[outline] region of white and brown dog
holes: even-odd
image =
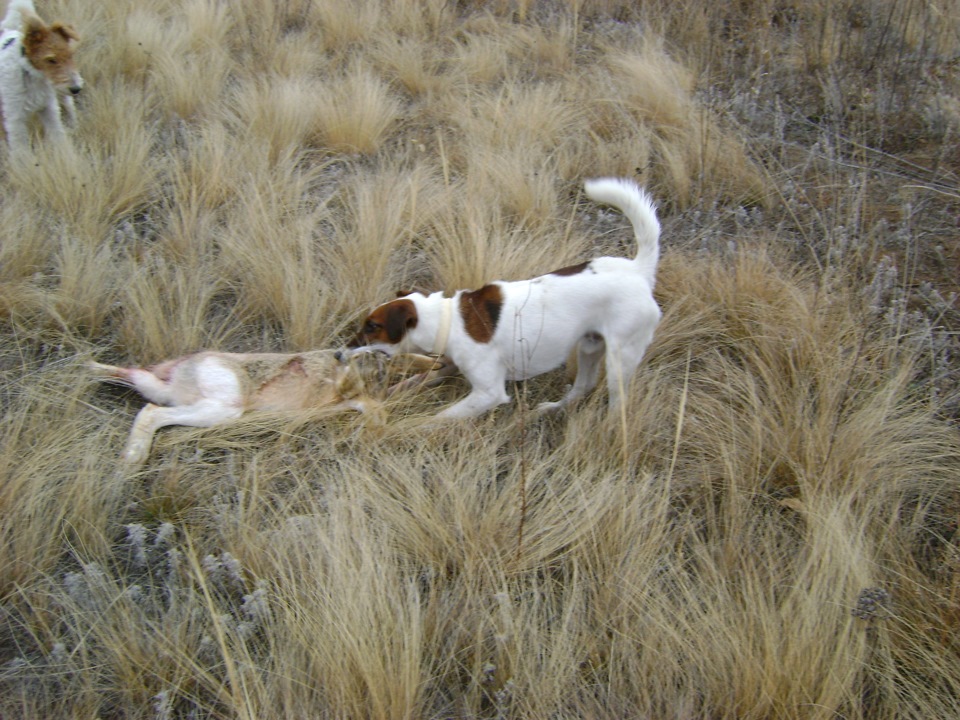
[[[48,139],[61,140],[66,136],[61,116],[61,104],[70,122],[75,122],[75,111],[72,97],[81,91],[84,83],[74,63],[74,50],[79,37],[71,27],[59,22],[48,25],[38,16],[32,0],[11,0],[0,28],[0,98],[4,119],[4,126],[11,151],[21,151],[30,147],[29,120],[38,114]]]
[[[623,400],[624,390],[652,339],[662,314],[652,294],[659,253],[660,228],[652,199],[631,180],[605,178],[585,182],[585,192],[593,200],[619,208],[632,223],[638,248],[634,259],[602,257],[529,280],[491,283],[475,291],[460,290],[448,299],[440,291],[426,296],[415,292],[377,307],[370,313],[352,344],[352,354],[376,349],[388,352],[430,352],[448,356],[472,385],[470,395],[439,413],[444,418],[472,418],[510,399],[504,388],[507,380],[525,380],[561,366],[576,346],[578,370],[574,383],[559,402],[540,404],[538,411],[562,407],[581,397],[596,385],[602,357],[604,361],[611,409],[618,407]]]
[[[321,408],[370,412],[379,411],[382,396],[416,386],[432,384],[453,370],[445,361],[407,353],[385,363],[383,354],[348,359],[332,349],[299,353],[234,353],[205,351],[169,360],[147,368],[114,366],[91,362],[90,366],[102,380],[132,387],[150,401],[137,414],[122,456],[127,463],[138,464],[146,460],[156,431],[165,426],[211,427],[227,423],[253,411],[294,412]],[[419,372],[387,389],[390,380],[410,371]]]

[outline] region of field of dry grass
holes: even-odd
[[[723,4],[701,0],[285,0],[37,0],[44,17],[71,21],[84,39],[79,57],[87,83],[69,148],[42,143],[23,161],[0,154],[0,718],[758,718],[960,718],[960,188],[960,13],[950,0],[757,0]],[[401,288],[452,289],[535,275],[598,255],[632,253],[632,235],[623,217],[582,197],[582,180],[603,174],[638,178],[658,199],[664,231],[657,292],[665,318],[635,379],[624,417],[607,418],[603,391],[564,414],[535,419],[529,409],[563,391],[562,370],[509,388],[516,400],[475,421],[432,427],[427,417],[465,392],[462,380],[390,402],[383,428],[351,415],[246,419],[223,429],[164,429],[146,465],[134,471],[117,460],[140,398],[96,384],[86,361],[146,364],[197,349],[288,351],[340,346],[366,311]]]

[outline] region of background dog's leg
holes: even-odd
[[[60,113],[60,107],[58,99],[55,96],[50,103],[40,112],[40,116],[45,132],[45,136],[48,140],[61,141],[67,137]]]
[[[243,408],[209,400],[204,400],[192,405],[169,407],[161,407],[151,403],[142,408],[136,418],[123,454],[123,459],[130,464],[141,464],[148,455],[154,433],[159,429],[166,426],[175,425],[198,427],[212,427],[240,417],[243,413]]]
[[[75,104],[73,98],[67,94],[59,97],[62,110],[67,122],[71,127],[75,127],[77,123]]]
[[[24,117],[8,102],[4,107],[4,127],[9,145],[12,153],[16,153],[21,152],[30,148],[30,137],[26,117]]]

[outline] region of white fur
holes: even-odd
[[[187,386],[158,379],[148,369],[130,369],[129,382],[151,402],[142,408],[135,419],[123,456],[124,460],[131,463],[139,463],[146,459],[156,430],[171,425],[184,425],[196,427],[213,427],[239,418],[245,411],[245,398],[237,373],[218,356],[205,356],[193,368],[193,383]],[[153,403],[161,403],[164,407]]]
[[[633,224],[638,249],[635,258],[597,257],[582,271],[575,274],[548,274],[526,281],[493,283],[501,290],[503,302],[496,330],[488,342],[478,342],[469,335],[460,312],[455,313],[444,353],[458,366],[473,388],[468,396],[440,413],[441,418],[464,418],[476,416],[510,399],[504,388],[507,380],[525,380],[560,366],[576,346],[578,354],[578,373],[572,386],[560,402],[542,404],[538,410],[556,409],[578,399],[596,385],[602,357],[605,361],[610,407],[615,409],[622,402],[625,387],[643,357],[662,315],[652,294],[659,251],[659,224],[652,199],[632,181],[608,178],[588,181],[584,187],[590,199],[620,208]],[[399,299],[413,302],[417,320],[397,343],[376,343],[360,350],[373,348],[390,352],[430,351],[440,331],[444,295],[439,292],[425,296],[417,292]],[[464,291],[457,291],[452,300],[456,303]]]
[[[390,393],[433,384],[456,368],[442,360],[418,355],[403,356],[400,361],[383,364],[373,355],[372,369],[364,370],[361,363],[350,362],[332,349],[289,354],[255,353],[250,354],[207,351],[172,359],[149,368],[112,366],[91,361],[90,368],[103,380],[133,387],[149,401],[137,414],[122,456],[127,463],[140,464],[147,458],[156,431],[167,426],[214,427],[235,420],[250,411],[294,412],[311,408],[328,408],[335,411],[352,410],[377,414],[381,404],[375,395],[383,382],[376,377],[379,371],[403,375],[413,371],[419,373],[391,387]]]
[[[2,31],[0,38],[0,102],[2,106],[5,130],[11,150],[20,151],[29,148],[29,120],[34,115],[39,115],[46,137],[54,141],[65,139],[65,131],[61,115],[61,103],[70,123],[75,122],[75,109],[71,95],[79,92],[84,83],[79,73],[73,72],[67,84],[59,88],[25,57],[23,49],[23,34],[24,14],[37,15],[32,0],[11,0],[1,25]]]

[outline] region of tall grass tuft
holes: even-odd
[[[315,111],[320,136],[325,145],[334,151],[369,155],[375,153],[388,138],[389,132],[400,117],[400,103],[392,94],[387,84],[370,70],[358,65],[347,69],[343,76],[328,80],[317,92]]]

